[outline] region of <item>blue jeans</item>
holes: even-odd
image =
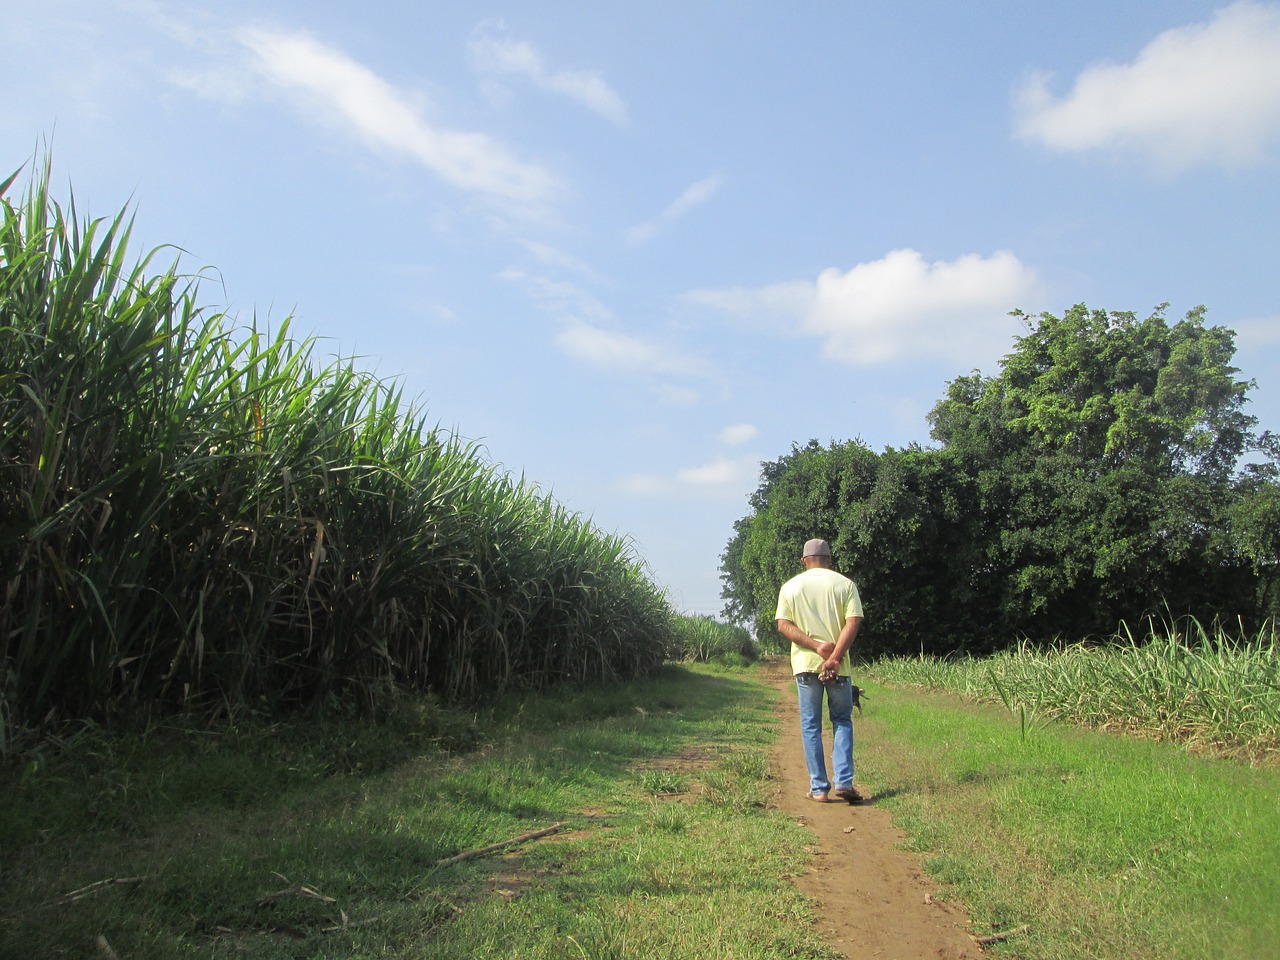
[[[832,762],[836,788],[851,786],[854,778],[852,709],[853,705],[851,677],[842,676],[823,684],[813,672],[796,674],[802,742],[812,793],[828,794],[832,787],[826,767],[822,737],[822,711],[824,692],[826,696],[829,716],[833,731]]]

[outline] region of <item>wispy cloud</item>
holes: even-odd
[[[419,101],[395,87],[364,65],[304,33],[253,28],[241,31],[238,40],[253,54],[256,71],[267,83],[297,99],[310,116],[319,115],[337,124],[371,148],[408,157],[454,187],[503,203],[511,211],[534,215],[545,212],[563,189],[559,179],[539,163],[519,159],[505,145],[485,133],[443,128],[428,120]]]
[[[720,432],[718,438],[721,443],[730,446],[737,446],[750,441],[757,435],[758,431],[754,425],[748,424],[737,424],[725,427]]]
[[[559,248],[543,242],[526,239],[522,239],[517,241],[536,262],[546,267],[563,269],[593,279],[597,279],[597,273],[582,259]]]
[[[1049,78],[1036,74],[1019,91],[1016,104],[1016,131],[1021,138],[1063,152],[1095,150],[1137,155],[1168,175],[1204,164],[1231,168],[1255,165],[1275,158],[1280,141],[1280,5],[1242,1],[1219,10],[1209,22],[1168,30],[1151,41],[1130,64],[1098,64],[1082,71],[1069,94],[1059,99],[1049,92]]]
[[[739,498],[754,487],[758,480],[759,460],[753,457],[734,458],[721,456],[705,463],[676,469],[674,474],[636,473],[622,477],[616,485],[620,492],[640,497],[667,497],[689,495]]]
[[[740,287],[694,290],[685,294],[684,300],[712,308],[735,317],[739,322],[754,328],[759,332],[777,334],[793,331],[800,320],[810,312],[814,298],[814,285],[812,281],[797,280],[775,283],[760,287]]]
[[[687,495],[739,498],[756,485],[760,464],[759,457],[752,455],[732,456],[721,453],[704,463],[676,468],[673,473],[634,473],[621,478],[617,485],[620,492],[643,497],[671,497]],[[722,446],[739,446],[755,438],[759,432],[752,424],[733,424],[718,431],[717,440]]]
[[[610,330],[583,320],[570,320],[565,323],[556,341],[569,355],[590,365],[606,371],[624,373],[645,373],[661,377],[674,377],[702,379],[710,375],[710,368],[705,362],[695,357],[670,350],[664,346],[640,337],[615,330]]]
[[[669,479],[655,474],[643,473],[635,473],[623,476],[614,485],[617,491],[626,495],[649,498],[666,496],[670,494],[672,485]]]
[[[681,218],[694,208],[709,201],[720,188],[722,184],[722,178],[717,174],[703,179],[691,185],[678,197],[656,218],[631,228],[627,234],[629,241],[638,243],[648,241],[658,234],[663,227]]]
[[[676,475],[679,482],[700,486],[719,486],[730,485],[741,486],[744,480],[748,481],[753,478],[758,465],[754,459],[734,459],[726,457],[719,457],[709,463],[693,467],[679,469]]]
[[[517,285],[542,306],[550,315],[562,320],[583,320],[598,324],[609,324],[614,322],[613,314],[602,302],[576,284],[558,280],[512,267],[499,275],[501,279]]]
[[[1000,251],[987,258],[972,253],[951,261],[928,263],[915,249],[894,250],[880,260],[859,264],[846,272],[834,267],[821,272],[815,281],[793,281],[757,288],[694,291],[686,296],[691,301],[716,308],[767,328],[820,338],[827,358],[856,367],[930,357],[970,363],[989,361],[1008,345],[1010,324],[1001,322],[1012,309],[1034,307],[1040,291],[1037,275],[1010,252]]]
[[[503,279],[518,284],[560,322],[555,344],[573,359],[596,369],[646,381],[664,402],[677,406],[691,405],[701,398],[700,386],[718,382],[720,375],[713,364],[670,343],[624,331],[610,310],[596,298],[576,285],[511,269],[502,274]]]
[[[1280,315],[1270,317],[1242,319],[1224,324],[1236,332],[1238,345],[1245,349],[1263,349],[1280,343]]]
[[[476,28],[470,46],[472,61],[476,68],[486,74],[522,77],[543,91],[568,97],[620,126],[627,123],[627,110],[622,98],[604,79],[600,71],[592,69],[569,69],[549,67],[540,51],[527,41],[513,39],[502,21],[485,21]]]

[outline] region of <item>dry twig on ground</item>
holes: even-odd
[[[986,945],[1004,941],[1005,940],[1029,930],[1029,925],[1024,925],[1002,932],[985,936],[973,938],[976,944],[981,945]]]
[[[130,877],[128,878],[111,878],[97,881],[41,904],[40,907],[51,907],[58,906],[73,902],[113,885],[131,885],[141,883],[144,877]]]
[[[563,824],[557,823],[548,828],[524,834],[514,838],[463,852],[455,856],[437,861],[436,867],[449,865],[478,857],[552,834],[560,830]]]

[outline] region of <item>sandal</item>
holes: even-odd
[[[834,791],[837,798],[846,802],[852,805],[865,802],[865,797],[851,785],[850,786],[838,788]]]
[[[816,802],[825,803],[829,802],[827,793],[815,793],[811,791],[806,794],[806,798]]]

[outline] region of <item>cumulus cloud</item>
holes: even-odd
[[[694,208],[709,201],[720,188],[722,181],[720,175],[712,175],[691,185],[678,197],[656,218],[631,228],[628,232],[628,239],[633,242],[644,242],[651,239],[658,234],[663,227],[681,218]]]
[[[484,73],[523,77],[540,90],[565,96],[583,105],[618,125],[624,125],[627,120],[626,106],[619,94],[606,82],[598,70],[555,69],[548,66],[542,54],[530,42],[513,39],[500,21],[486,21],[477,28],[471,41],[470,50],[473,64]]]
[[[248,28],[239,34],[239,40],[254,56],[257,73],[275,87],[301,100],[305,108],[338,123],[372,148],[408,157],[453,186],[534,213],[545,209],[563,189],[558,179],[541,165],[519,159],[503,144],[484,133],[441,128],[427,119],[420,104],[357,61],[303,33]]]
[[[1140,156],[1170,175],[1202,164],[1236,168],[1273,160],[1280,142],[1280,6],[1243,1],[1219,10],[1209,22],[1171,29],[1155,37],[1130,64],[1099,64],[1087,68],[1077,77],[1070,93],[1058,99],[1049,91],[1049,78],[1038,74],[1027,81],[1016,96],[1016,130],[1020,137],[1058,151],[1107,151]]]
[[[1009,345],[1008,311],[1030,305],[1039,296],[1037,275],[1008,250],[985,257],[971,253],[948,262],[927,262],[915,249],[894,250],[880,260],[859,264],[846,271],[829,267],[813,281],[790,281],[765,287],[693,292],[687,298],[741,317],[747,322],[821,339],[825,357],[851,366],[866,366],[926,357],[973,363],[985,362]]]

